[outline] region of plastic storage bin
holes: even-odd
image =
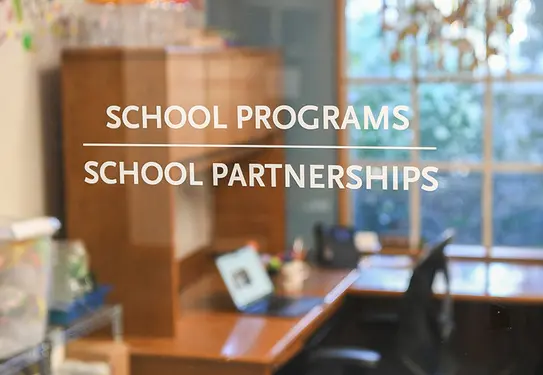
[[[44,340],[47,326],[47,306],[50,282],[52,247],[52,236],[60,227],[60,222],[53,218],[38,218],[22,221],[14,221],[0,220],[0,360],[6,359],[14,355],[31,348]]]
[[[50,311],[49,318],[50,325],[61,326],[67,326],[93,312],[101,308],[105,305],[105,299],[112,289],[112,287],[107,285],[99,286],[94,290],[60,309],[54,309]]]
[[[89,275],[89,261],[87,252],[83,242],[79,240],[64,240],[62,241],[55,241],[54,256],[52,270],[53,270],[51,299],[49,304],[50,310],[65,310],[64,306],[71,304],[73,301],[85,295],[92,287],[91,283],[88,281]]]

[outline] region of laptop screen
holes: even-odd
[[[240,309],[264,297],[273,293],[273,284],[267,273],[257,252],[254,248],[247,246],[234,252],[223,255],[216,259],[216,265],[236,307]]]

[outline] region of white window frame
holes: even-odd
[[[486,256],[491,256],[493,244],[493,176],[497,173],[543,173],[543,164],[524,163],[496,162],[493,158],[493,146],[492,142],[493,130],[493,84],[505,82],[539,82],[543,83],[543,75],[525,74],[509,74],[505,76],[492,76],[486,68],[487,74],[483,76],[476,76],[469,74],[446,75],[422,77],[415,75],[409,78],[385,77],[349,77],[347,73],[346,23],[345,10],[346,0],[336,0],[337,4],[338,46],[338,89],[339,105],[343,110],[348,105],[347,98],[347,92],[350,85],[385,85],[404,84],[410,86],[411,106],[413,117],[410,122],[410,128],[413,133],[411,146],[434,146],[420,144],[420,126],[418,94],[417,88],[422,84],[431,83],[479,83],[483,84],[483,139],[481,162],[477,163],[459,162],[441,162],[420,160],[420,150],[410,150],[411,161],[386,161],[355,159],[350,159],[349,150],[343,149],[339,150],[339,161],[345,165],[354,163],[362,165],[391,166],[400,166],[408,165],[422,168],[427,165],[436,166],[441,171],[467,170],[471,172],[481,172],[483,181],[481,189],[482,237],[482,245],[486,250]],[[410,228],[409,241],[411,249],[416,249],[421,239],[421,189],[409,189],[409,212]],[[352,223],[352,192],[345,190],[340,190],[340,222],[347,225]],[[339,144],[344,145],[349,145],[349,132],[342,132],[339,137]],[[415,44],[412,56],[412,64],[414,73],[418,70],[417,52]]]

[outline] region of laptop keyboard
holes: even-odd
[[[307,297],[301,298],[293,298],[278,296],[274,296],[252,306],[245,310],[246,313],[255,314],[265,314],[275,316],[293,317],[300,316],[305,314],[314,307],[322,303],[322,299],[320,298]]]
[[[268,309],[268,313],[273,314],[278,313],[282,316],[300,316],[305,314],[311,310],[314,307],[322,303],[322,299],[320,298],[305,297],[299,298],[292,298],[280,297],[276,299],[274,298],[270,303]]]
[[[270,299],[268,306],[268,311],[279,311],[293,304],[296,300],[290,298],[273,296],[275,297]]]

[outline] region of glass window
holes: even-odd
[[[543,80],[543,0],[520,0],[515,2],[511,33],[508,39],[501,40],[499,34],[492,36],[493,45],[499,46],[501,52],[484,60],[487,55],[484,14],[488,6],[500,6],[492,0],[472,2],[480,19],[473,19],[471,28],[465,32],[478,63],[470,70],[458,70],[463,61],[458,55],[459,48],[428,43],[428,35],[407,38],[399,44],[393,34],[383,31],[383,25],[401,22],[401,18],[394,9],[395,0],[387,0],[388,10],[383,13],[383,3],[364,0],[345,0],[346,64],[342,87],[347,101],[360,115],[366,105],[376,110],[384,106],[410,105],[410,131],[351,131],[348,142],[357,146],[435,146],[437,151],[363,150],[349,151],[349,163],[426,166],[434,165],[439,167],[439,189],[431,193],[418,190],[400,191],[364,190],[341,193],[353,196],[343,201],[351,205],[344,211],[350,213],[352,222],[360,229],[406,235],[416,244],[448,227],[457,228],[457,243],[469,245],[524,247],[543,247]],[[450,1],[431,0],[437,8],[450,7]],[[393,53],[399,54],[400,58],[393,62]]]

